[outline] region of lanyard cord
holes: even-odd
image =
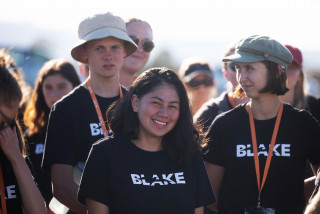
[[[281,105],[277,115],[276,121],[271,141],[270,146],[268,153],[267,162],[266,160],[265,167],[261,187],[260,184],[260,176],[259,161],[257,149],[257,143],[255,130],[253,116],[250,104],[248,107],[249,111],[250,128],[251,130],[252,143],[254,154],[255,169],[256,173],[258,188],[259,193],[258,198],[258,206],[260,206],[260,200],[261,192],[266,180],[270,165],[274,146],[279,128],[281,118],[283,110],[283,105],[281,102]]]
[[[2,169],[2,166],[0,162],[0,186],[1,200],[2,212],[0,208],[0,214],[7,214],[6,203],[5,197],[4,184]]]
[[[91,98],[95,107],[96,111],[99,121],[100,124],[105,138],[106,136],[107,138],[108,134],[105,123],[103,119],[103,118],[100,107],[95,94],[93,90],[90,82],[89,79],[87,79],[86,84],[88,88],[89,92],[91,96]],[[120,99],[123,98],[123,94],[122,91],[121,86],[119,86],[120,94]]]

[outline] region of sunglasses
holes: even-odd
[[[147,39],[141,40],[137,37],[134,35],[129,35],[130,38],[135,42],[137,46],[139,46],[139,42],[141,41],[142,47],[144,51],[149,53],[150,52],[152,51],[154,47],[154,43],[151,40]]]
[[[194,79],[190,80],[187,84],[189,87],[196,88],[202,86],[212,86],[214,85],[213,78],[211,77],[207,77],[203,79]]]
[[[10,126],[11,128],[16,125],[15,119],[11,119],[7,116],[0,110],[0,113],[5,120],[5,121],[7,121],[2,124],[0,124],[0,131]]]

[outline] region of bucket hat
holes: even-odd
[[[134,42],[128,35],[126,30],[126,26],[124,20],[118,16],[116,16],[109,12],[106,13],[96,14],[83,20],[79,25],[78,30],[78,34],[79,40],[78,42],[71,51],[72,57],[76,60],[83,63],[88,63],[80,58],[80,49],[83,44],[92,40],[105,38],[110,37],[114,37],[124,41],[126,43],[125,46],[127,53],[126,57],[133,53],[137,50],[137,46]]]
[[[236,45],[235,53],[232,55],[223,58],[222,61],[225,62],[235,61],[236,62],[255,62],[262,61],[266,60],[274,62],[283,66],[286,66],[292,62],[293,57],[289,50],[277,41],[267,36],[253,35],[254,36],[247,37],[241,40]]]
[[[301,51],[296,47],[295,47],[291,45],[284,45],[291,53],[293,56],[293,62],[297,64],[300,68],[302,67],[303,59]]]

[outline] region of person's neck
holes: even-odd
[[[156,137],[147,136],[140,134],[139,134],[138,138],[134,140],[132,140],[135,145],[141,149],[147,151],[156,152],[154,151],[159,151],[163,149],[162,144],[162,138]]]
[[[280,96],[280,98],[284,103],[288,103],[292,105],[293,105],[294,99],[294,90],[290,90],[288,91],[284,94],[285,95]]]
[[[229,99],[233,99],[234,104],[237,106],[237,105],[245,103],[250,101],[251,100],[247,97],[240,98],[236,98],[233,96],[233,92],[229,92],[228,95]]]
[[[251,99],[249,103],[247,104],[251,105],[251,108],[253,115],[254,118],[259,120],[263,120],[270,119],[276,117],[281,104],[283,104],[282,103],[279,96],[272,94],[268,95],[270,96],[267,95],[261,98],[257,99]]]
[[[93,75],[90,75],[89,78],[91,85],[95,94],[102,97],[109,98],[113,97],[118,96],[120,92],[119,85],[118,76],[116,76],[112,78],[107,78],[109,79],[97,77]]]
[[[134,73],[128,72],[130,71],[124,70],[123,69],[120,71],[120,75],[119,80],[120,84],[126,88],[127,89],[131,86],[135,79],[135,77]]]

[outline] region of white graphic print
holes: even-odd
[[[158,184],[159,185],[166,185],[173,184],[171,185],[180,184],[186,184],[183,172],[177,172],[179,173],[162,174],[160,175],[154,174],[150,177],[145,177],[145,175],[143,174],[131,174],[131,177],[133,184],[137,185],[154,186]]]
[[[273,155],[277,156],[290,157],[290,144],[275,144],[275,145],[273,149]],[[236,154],[237,152],[237,157],[252,157],[254,156],[253,149],[251,144],[246,144],[248,145],[237,145]],[[264,148],[266,147],[262,144],[260,144],[258,148],[258,156],[260,156],[262,155],[267,157],[270,145],[269,146],[268,148]]]
[[[103,135],[103,132],[101,127],[99,123],[90,123],[90,127],[91,133],[92,136]]]

